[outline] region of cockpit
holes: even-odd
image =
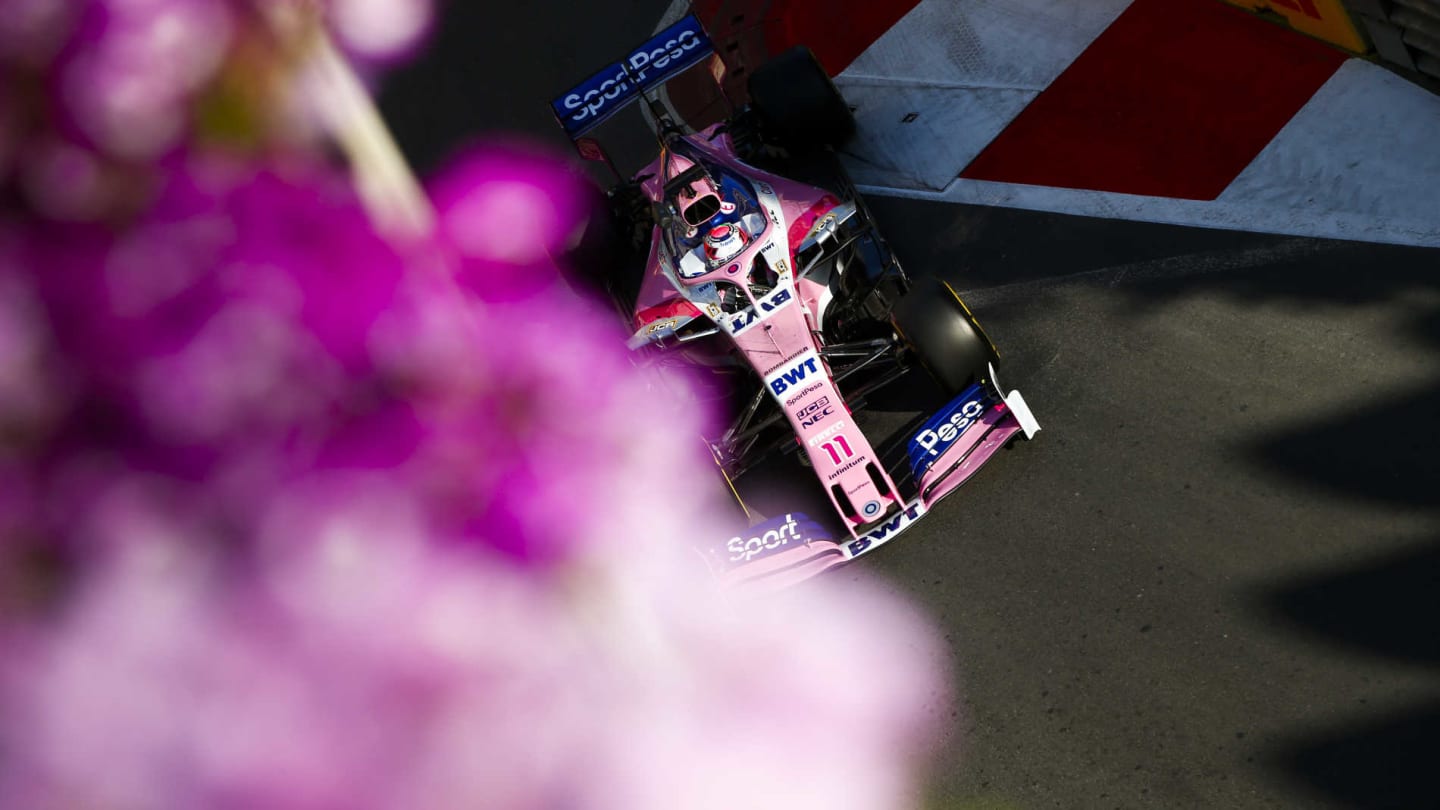
[[[763,236],[769,221],[757,202],[755,192],[748,182],[709,163],[701,156],[684,149],[684,142],[677,142],[672,150],[667,150],[666,173],[670,179],[664,185],[664,199],[671,216],[664,234],[673,256],[677,257],[677,275],[686,283],[708,275],[737,257],[752,243]]]

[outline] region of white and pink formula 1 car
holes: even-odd
[[[635,261],[627,267],[606,268],[596,280],[631,322],[630,347],[663,363],[679,361],[722,381],[732,421],[722,434],[706,438],[720,469],[730,483],[774,453],[798,453],[832,503],[840,530],[832,532],[806,515],[789,512],[701,550],[724,583],[754,588],[787,585],[869,552],[902,532],[1018,434],[1031,439],[1040,428],[1019,392],[998,387],[996,349],[950,285],[933,277],[910,281],[878,233],[865,206],[829,149],[854,132],[852,113],[807,48],[797,48],[772,60],[750,75],[748,104],[720,124],[686,135],[648,91],[714,52],[698,20],[689,15],[553,102],[552,111],[584,155],[608,160],[595,141],[579,136],[632,100],[646,98],[659,142],[659,157],[608,192],[615,222]],[[904,459],[890,470],[854,418],[868,395],[898,379],[917,364],[952,398],[909,437]]]

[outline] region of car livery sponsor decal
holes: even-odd
[[[794,414],[795,418],[799,423],[802,430],[814,426],[822,420],[834,413],[835,408],[831,404],[828,396],[821,396],[815,401],[805,406]]]
[[[724,322],[727,330],[733,335],[738,335],[755,323],[764,319],[787,303],[791,301],[793,297],[791,291],[788,287],[778,287],[770,293],[757,300],[755,306],[744,310],[728,318]]]
[[[755,181],[754,185],[759,199],[760,206],[775,226],[771,241],[760,250],[769,264],[783,279],[789,276],[789,270],[786,260],[790,255],[791,244],[783,224],[784,220],[779,198],[772,186],[762,181]]]
[[[687,288],[689,291],[682,291],[686,298],[693,303],[701,302],[706,303],[718,303],[718,290],[717,285],[713,282],[708,282]]]
[[[638,96],[640,92],[662,82],[710,54],[714,48],[696,17],[692,13],[640,45],[622,59],[603,68],[561,97],[552,101],[552,111],[570,137],[578,136],[609,117]]]
[[[795,512],[778,517],[752,527],[743,535],[732,537],[726,544],[727,562],[731,564],[745,563],[817,541],[834,542],[829,533],[803,513]]]
[[[634,349],[647,343],[664,339],[675,335],[679,329],[693,320],[696,316],[688,315],[655,321],[637,331],[627,342],[628,347]]]
[[[784,249],[777,238],[766,243],[761,247],[760,252],[777,275],[783,277],[789,272],[784,257]]]
[[[847,472],[859,465],[865,459],[852,459],[839,467],[827,475],[827,481],[833,481],[839,478]]]
[[[844,544],[843,548],[847,557],[852,558],[871,550],[892,539],[910,526],[927,512],[923,502],[916,500],[870,531]]]
[[[791,407],[806,396],[821,388],[824,384],[817,382],[808,385],[785,400],[786,407]]]
[[[838,434],[846,426],[844,420],[838,420],[830,425],[817,434],[811,437],[807,441],[807,445],[813,447]]]
[[[774,396],[778,399],[786,395],[791,389],[803,386],[806,382],[825,376],[826,372],[820,364],[820,360],[814,349],[807,349],[794,360],[784,365],[764,378],[766,384]]]
[[[924,472],[971,426],[981,418],[990,403],[990,398],[979,384],[968,388],[928,420],[911,438],[906,449],[914,475],[918,477]]]

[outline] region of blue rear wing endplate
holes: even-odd
[[[621,60],[602,68],[583,82],[551,102],[552,112],[572,140],[602,122],[639,97],[642,92],[662,83],[713,52],[713,45],[695,15],[689,14],[631,51]]]

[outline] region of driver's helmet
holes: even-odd
[[[743,251],[749,241],[749,235],[738,221],[714,225],[707,230],[703,238],[704,251],[708,261],[713,264],[729,260]]]

